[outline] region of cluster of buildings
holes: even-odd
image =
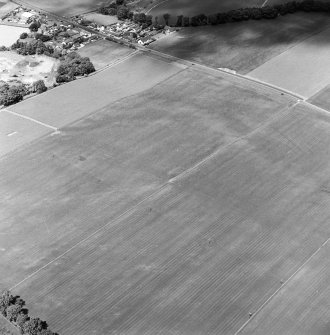
[[[46,14],[37,12],[32,9],[28,9],[21,6],[6,14],[2,19],[2,23],[11,25],[13,24],[24,27],[29,27],[33,22],[37,22],[39,26],[38,32],[30,32],[27,41],[32,40],[38,34],[44,35],[48,40],[43,43],[50,46],[60,54],[65,54],[69,51],[74,51],[84,46],[101,38],[97,35],[75,26],[69,23],[57,20],[52,17],[50,17]]]
[[[161,29],[151,26],[143,29],[141,25],[129,20],[125,20],[112,24],[108,25],[104,25],[94,22],[90,22],[85,26],[88,28],[103,34],[105,36],[111,37],[115,37],[116,39],[123,40],[130,43],[137,43],[143,45],[147,45],[151,43],[156,40],[155,36],[161,33],[168,33],[170,27],[166,27]],[[78,24],[84,24],[84,16],[78,16],[73,18]]]

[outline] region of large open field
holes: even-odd
[[[93,59],[98,68],[113,64],[98,73],[64,85],[0,111],[0,289],[9,288],[27,301],[30,314],[46,319],[51,329],[63,335],[155,335],[244,334],[325,335],[329,330],[328,304],[330,297],[329,273],[330,207],[330,113],[288,94],[245,78],[195,64],[199,62],[237,70],[245,74],[284,55],[294,55],[296,48],[300,48],[300,69],[312,63],[310,49],[315,49],[314,59],[322,66],[328,65],[328,48],[324,32],[329,23],[327,14],[303,13],[265,22],[248,22],[216,27],[189,28],[156,43],[154,48],[192,61],[179,61],[151,51],[134,51],[110,44],[102,40],[79,51]],[[312,78],[310,95],[329,83],[317,66],[314,73],[306,71],[306,76],[294,70],[293,75],[308,84],[308,72]],[[328,91],[327,87],[309,100],[327,109]]]
[[[266,20],[242,22],[216,26],[194,27],[187,28],[163,38],[151,44],[151,48],[182,58],[192,60],[215,67],[229,68],[244,74],[248,73],[272,58],[291,48],[315,33],[325,30],[329,25],[329,19],[328,14],[320,13],[297,13],[297,14],[280,17],[275,20]],[[312,49],[315,45],[312,42],[310,46]],[[323,42],[328,45],[326,41]]]
[[[232,280],[234,273],[229,270],[246,251],[249,240],[239,242],[242,234],[247,238],[254,238],[256,219],[252,211],[254,199],[269,193],[270,200],[279,195],[280,185],[271,192],[271,181],[251,198],[249,190],[258,174],[253,168],[253,159],[265,162],[259,168],[264,173],[260,183],[268,177],[278,183],[278,174],[288,166],[276,163],[283,151],[267,153],[271,144],[254,149],[255,144],[249,140],[250,135],[281,118],[293,113],[285,110],[294,101],[266,90],[250,89],[239,83],[229,81],[195,70],[184,70],[149,90],[109,105],[96,114],[63,128],[61,134],[43,139],[2,159],[1,168],[3,178],[0,186],[2,203],[0,244],[2,248],[1,266],[4,274],[0,279],[2,286],[14,286],[38,269],[44,268],[15,288],[14,292],[24,294],[32,313],[47,319],[54,330],[71,334],[135,333],[157,333],[177,330],[186,335],[199,323],[198,329],[218,333],[215,329],[234,329],[246,319],[248,300],[257,305],[276,286],[273,281],[253,299],[249,296],[252,291],[248,280],[238,300],[227,299],[225,293],[231,282],[233,291],[242,280],[239,276],[234,286]],[[181,174],[211,155],[208,167],[213,171],[210,176],[214,182],[213,186],[205,179],[209,172],[203,168],[192,170],[190,174]],[[257,223],[265,234],[277,228],[278,222],[266,224],[259,217]],[[83,306],[84,322],[72,323],[76,316],[75,305]],[[222,306],[222,312],[205,314],[217,298]],[[291,143],[284,140],[283,154],[290,146],[294,158],[297,153]],[[289,189],[285,199],[292,200],[298,189]],[[269,275],[268,268],[260,268],[260,281]],[[296,171],[286,171],[285,184]],[[56,108],[64,108],[61,101],[53,99]],[[234,166],[250,172],[244,177]],[[252,202],[243,206],[245,197],[250,198]],[[236,206],[236,211],[229,215],[228,210]],[[254,265],[249,275],[256,276]],[[234,305],[242,307],[229,313]],[[246,218],[237,214],[246,210]],[[227,250],[225,240],[233,245]],[[232,267],[232,271],[241,271],[240,267]],[[192,183],[188,182],[192,175],[196,177]],[[281,202],[277,210],[285,210]],[[303,236],[302,232],[297,238],[297,244]],[[180,175],[179,180],[167,181]],[[244,267],[247,277],[250,268]],[[233,152],[234,158],[225,157]],[[266,201],[264,209],[270,210]]]
[[[72,98],[68,94],[56,99],[56,89],[51,109],[30,113],[33,108],[26,102],[15,106],[13,110],[63,126],[59,135],[43,138],[2,158],[0,186],[1,198],[0,224],[1,266],[5,275],[0,275],[1,286],[12,287],[28,301],[31,313],[48,320],[52,328],[60,333],[71,334],[234,334],[249,318],[249,313],[255,311],[287,281],[318,249],[330,234],[328,223],[330,203],[327,190],[329,171],[330,119],[328,114],[311,108],[304,103],[293,105],[294,99],[265,88],[249,87],[243,81],[210,71],[205,72],[192,66],[157,81],[152,87],[112,100],[106,105],[89,106],[90,110],[98,112],[65,126],[61,118],[72,109]],[[43,106],[44,94],[35,99],[35,106]],[[167,72],[176,64],[163,63]],[[139,54],[134,62],[143,62]],[[125,90],[124,81],[117,90]],[[95,83],[86,82],[86,86],[94,87]],[[56,120],[55,109],[61,112]]]

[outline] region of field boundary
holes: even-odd
[[[164,53],[163,52],[148,48],[139,47],[140,50],[144,50],[146,54],[150,53],[156,55],[182,63],[190,67],[193,66],[197,66],[202,69],[215,71],[222,74],[227,77],[243,79],[243,81],[248,82],[253,82],[259,85],[259,86],[266,87],[280,93],[284,93],[291,96],[292,98],[300,100],[305,100],[306,98],[294,92],[289,91],[283,88],[267,83],[249,76],[243,75],[237,73],[233,73],[217,68],[202,64],[195,61],[192,61],[181,58]]]
[[[288,284],[302,268],[318,254],[324,246],[326,246],[330,239],[330,237],[328,237],[317,250],[314,251],[305,261],[302,265],[298,267],[298,268],[288,279],[281,283],[281,286],[259,307],[250,317],[234,334],[234,335],[238,335],[261,311],[284,287],[288,285]]]
[[[11,111],[7,109],[2,109],[1,112],[5,112],[9,114],[13,115],[17,117],[25,119],[38,124],[45,127],[50,129],[54,131],[55,132],[59,132],[59,130],[58,128],[40,121],[39,121],[35,119],[18,113]]]

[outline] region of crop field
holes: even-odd
[[[292,280],[251,322],[241,334],[244,335],[261,335],[268,334],[270,329],[276,329],[277,334],[289,335],[293,334],[308,335],[312,334],[319,335],[324,335],[328,334],[330,330],[328,305],[330,289],[328,280],[330,275],[328,261],[330,252],[329,243],[326,243],[322,249],[304,266],[300,270]]]
[[[0,19],[6,14],[16,8],[17,6],[16,4],[11,2],[6,1],[4,2],[0,2]]]
[[[323,88],[330,84],[330,75],[327,70],[330,66],[330,43],[329,39],[330,29],[326,29],[320,33],[313,36],[307,39],[260,66],[248,74],[250,76],[289,90],[300,94],[305,97],[309,98]]]
[[[154,16],[162,17],[164,13],[169,13],[176,19],[176,15],[181,15],[190,16],[200,14],[200,13],[209,14],[227,11],[233,9],[245,7],[257,7],[261,5],[265,1],[259,0],[206,0],[202,1],[198,0],[169,0],[167,1],[159,1],[160,4],[154,8],[150,10],[150,14]],[[153,3],[150,7],[154,7]]]
[[[107,65],[119,60],[127,56],[132,53],[132,49],[130,49],[117,43],[116,43],[101,39],[93,43],[88,44],[82,48],[78,50],[79,54],[84,57],[89,57],[93,63],[96,69],[100,69]]]
[[[25,0],[25,2],[32,5],[43,9],[44,10],[55,13],[59,15],[67,16],[71,16],[89,12],[95,10],[103,4],[109,2],[106,0],[69,0],[71,1],[63,0]]]
[[[325,109],[330,111],[330,85],[327,85],[326,87],[321,90],[309,99],[310,100],[308,101],[317,106]]]
[[[15,112],[38,120],[58,128],[96,111],[111,103],[123,98],[143,91],[150,88],[169,77],[182,70],[185,66],[167,63],[138,53],[123,62],[94,75],[68,83],[46,92],[36,98],[28,99],[22,103],[14,105],[8,109]]]
[[[182,58],[191,60],[215,67],[228,68],[238,71],[240,73],[245,74],[253,70],[269,60],[298,44],[307,38],[326,29],[329,25],[328,13],[297,13],[295,14],[277,18],[276,20],[267,20],[240,22],[216,26],[193,27],[185,28],[177,32],[158,40],[150,45],[151,48],[157,50]],[[310,47],[312,50],[315,45],[311,41]]]
[[[2,231],[11,232],[2,239],[6,250],[1,260],[5,275],[1,280],[14,283],[53,259],[54,261],[15,288],[14,293],[24,294],[31,307],[31,312],[48,320],[52,328],[65,334],[154,334],[167,333],[190,334],[234,334],[249,318],[249,313],[255,311],[295,273],[329,237],[330,199],[328,195],[330,166],[328,156],[330,140],[330,119],[328,114],[314,110],[303,104],[288,109],[268,99],[258,112],[258,103],[247,105],[254,93],[214,82],[213,90],[193,95],[184,103],[178,98],[198,88],[185,82],[203,79],[202,74],[185,72],[173,77],[163,86],[150,91],[141,97],[128,98],[111,107],[111,114],[106,110],[67,128],[64,138],[47,139],[1,162],[1,169],[8,178],[1,181],[1,191],[5,193],[6,208],[16,212],[13,217],[8,209],[7,217],[2,217]],[[215,97],[221,97],[227,109],[219,107],[217,111]],[[138,198],[146,199],[132,207],[133,197]],[[25,161],[18,171],[12,168],[20,161]],[[236,108],[227,105],[234,99]],[[161,102],[164,98],[167,104],[166,109]],[[299,318],[292,321],[298,326]],[[316,315],[311,319],[318,322]]]
[[[199,293],[200,299],[206,299],[214,287],[202,274],[214,276],[222,261],[216,257],[220,246],[210,248],[208,235],[221,234],[222,228],[215,223],[223,215],[219,211],[219,200],[229,195],[218,195],[213,202],[211,192],[222,193],[221,187],[209,190],[198,206],[199,196],[190,187],[182,185],[181,178],[168,182],[210,155],[218,156],[237,141],[245,141],[246,136],[274,119],[286,114],[286,108],[293,104],[293,99],[219,78],[195,70],[187,69],[176,74],[149,90],[108,105],[99,112],[61,129],[60,135],[44,138],[3,158],[0,163],[3,176],[0,180],[1,200],[0,223],[1,267],[0,286],[15,287],[14,294],[24,293],[31,312],[49,321],[51,327],[60,333],[75,334],[106,334],[119,329],[133,330],[127,324],[139,310],[137,302],[141,301],[141,311],[149,306],[150,299],[155,299],[156,308],[148,309],[136,329],[145,329],[147,333],[173,329],[166,315],[177,303],[175,296],[185,295],[183,286],[173,291],[162,307],[157,302],[168,294],[176,280],[183,278],[182,286],[187,284],[187,276],[192,275],[190,286],[198,286],[198,277],[210,287],[205,296]],[[192,303],[191,308],[178,305],[177,328],[187,333],[193,326],[197,305],[186,297]],[[112,308],[86,311],[83,322],[72,323],[75,313],[72,303],[92,309],[95,297]],[[35,289],[50,273],[57,282],[54,288],[52,279]],[[206,330],[214,324],[214,316],[202,323]],[[97,242],[95,253],[92,249],[94,238],[99,240],[99,233],[107,240]],[[45,268],[16,286],[19,282],[50,262]],[[59,111],[62,107],[61,98],[52,102]],[[152,313],[160,314],[150,324]],[[185,248],[193,253],[186,259]],[[76,280],[80,282],[76,289],[71,290]],[[148,290],[158,290],[153,298]],[[186,317],[188,321],[185,328],[182,322]],[[93,258],[97,253],[99,257],[96,263]],[[42,295],[52,287],[52,292]],[[208,302],[201,300],[206,308]],[[191,274],[190,266],[195,269]],[[87,256],[81,254],[84,249]],[[195,214],[200,209],[200,216]]]
[[[85,14],[84,17],[86,19],[101,25],[110,25],[119,22],[117,16],[113,15],[103,15],[99,13],[93,12],[91,13]]]
[[[0,157],[30,142],[51,132],[51,130],[44,127],[40,125],[20,117],[1,110],[0,113]]]
[[[3,335],[20,335],[20,333],[17,328],[16,328],[11,324],[1,315],[0,318],[0,334]]]

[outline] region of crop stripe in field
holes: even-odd
[[[33,118],[17,113],[6,109],[3,109],[2,111],[13,115],[30,121],[36,123],[45,127],[51,129],[56,132],[60,131],[59,130],[59,129],[55,127],[45,123],[37,120]]]
[[[306,260],[279,288],[261,305],[245,323],[236,331],[234,335],[238,335],[249,323],[252,319],[254,319],[269,302],[286,286],[301,269],[319,253],[324,246],[326,246],[330,239],[330,236],[329,238],[323,242],[321,246],[310,255]]]

